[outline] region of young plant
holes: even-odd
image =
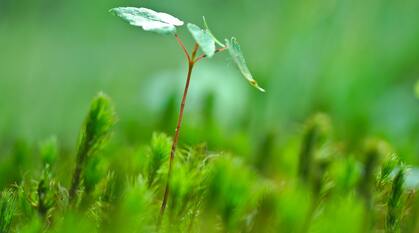
[[[15,203],[16,205],[16,200],[15,193],[10,189],[11,190],[6,190],[0,193],[0,233],[5,233],[10,232],[11,227],[14,216],[15,218],[16,212],[16,208]]]
[[[299,155],[298,175],[303,182],[309,183],[311,178],[312,180],[315,172],[316,173],[314,163],[316,158],[315,157],[316,153],[322,149],[326,144],[329,138],[330,130],[331,126],[330,124],[330,120],[327,115],[326,115],[320,113],[315,115],[308,120],[306,124]]]
[[[170,138],[164,134],[160,134],[154,133],[152,136],[151,142],[148,153],[148,159],[146,167],[147,179],[148,187],[151,187],[156,179],[159,170],[163,164],[167,159],[170,152],[170,149],[172,142],[171,138]]]
[[[57,141],[55,137],[53,137],[43,142],[40,146],[40,154],[41,156],[43,169],[42,170],[40,179],[36,185],[36,196],[33,201],[33,205],[37,210],[42,217],[47,218],[47,214],[53,206],[55,201],[53,189],[57,186],[56,182],[54,179],[51,169],[51,167],[56,159],[58,150]]]
[[[207,57],[211,58],[217,53],[227,50],[243,76],[249,83],[260,91],[264,92],[265,90],[261,88],[253,77],[247,65],[242,53],[240,46],[235,38],[226,39],[224,44],[217,40],[208,27],[204,17],[204,23],[205,29],[202,29],[198,26],[188,22],[187,27],[195,42],[192,52],[188,52],[184,44],[176,32],[176,28],[184,25],[184,22],[173,16],[165,13],[157,12],[146,8],[124,7],[119,7],[109,10],[113,13],[134,26],[139,27],[146,31],[156,32],[160,34],[173,36],[177,41],[185,53],[188,64],[188,68],[185,86],[182,99],[176,128],[170,154],[169,167],[166,186],[161,207],[161,216],[163,216],[167,203],[169,193],[170,181],[175,153],[179,137],[186,100],[192,72],[194,67],[198,62]],[[198,50],[202,50],[202,54],[198,55]]]
[[[91,103],[90,109],[80,133],[78,146],[76,166],[73,175],[71,185],[69,192],[69,198],[70,202],[74,202],[80,187],[82,180],[83,169],[86,165],[88,157],[92,156],[97,150],[101,148],[110,134],[112,128],[115,123],[116,119],[114,110],[109,98],[100,92]]]
[[[380,174],[380,169],[384,155],[389,153],[386,143],[380,140],[374,139],[367,139],[365,147],[364,152],[364,166],[362,170],[363,178],[359,180],[358,189],[360,196],[364,199],[367,209],[371,209],[373,203],[374,187],[377,182],[377,178],[379,178],[379,175],[384,175],[385,177],[385,172]]]
[[[386,233],[397,233],[401,231],[400,229],[401,215],[402,217],[403,199],[402,197],[403,193],[403,185],[405,181],[405,172],[403,167],[400,168],[393,180],[391,192],[387,204],[386,229]]]

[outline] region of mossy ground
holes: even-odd
[[[318,114],[307,120],[305,129],[296,141],[284,146],[279,153],[274,147],[273,136],[267,136],[261,145],[258,157],[248,158],[226,152],[214,152],[204,144],[189,146],[183,144],[176,154],[167,209],[159,225],[160,207],[167,175],[171,138],[164,133],[154,133],[147,145],[129,145],[109,136],[116,118],[109,98],[101,94],[93,101],[80,134],[76,156],[60,149],[58,140],[51,138],[35,146],[18,143],[10,155],[2,160],[1,165],[0,232],[227,232],[349,232],[400,232],[413,233],[418,232],[419,197],[415,187],[406,182],[412,168],[403,163],[387,143],[377,139],[366,140],[365,145],[348,154],[341,147],[342,142],[334,140],[330,120],[325,114]],[[75,174],[78,166],[80,170],[80,180],[74,184]],[[70,186],[75,189],[72,195]]]

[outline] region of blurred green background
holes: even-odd
[[[392,1],[386,0],[202,0],[198,1],[184,0],[171,1],[163,0],[126,1],[122,0],[36,0],[0,0],[0,144],[5,151],[19,139],[35,143],[51,135],[57,135],[63,147],[74,148],[80,126],[91,99],[99,91],[105,91],[114,101],[119,118],[115,140],[133,143],[148,141],[153,130],[173,133],[186,73],[186,61],[174,38],[144,32],[123,22],[108,12],[110,8],[118,6],[142,6],[172,14],[185,21],[200,24],[203,14],[218,38],[236,36],[241,44],[249,65],[256,78],[268,92],[263,94],[250,87],[234,68],[230,59],[224,54],[200,63],[193,75],[181,143],[189,144],[207,141],[211,149],[230,150],[238,154],[253,155],[267,136],[272,135],[279,146],[288,143],[301,133],[304,120],[318,112],[327,113],[332,118],[336,141],[343,140],[342,147],[349,151],[354,150],[368,137],[373,136],[388,140],[409,164],[419,164],[419,102],[415,95],[415,84],[419,77],[419,0]],[[178,31],[189,47],[193,44],[185,27]]]

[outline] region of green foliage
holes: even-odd
[[[284,232],[296,233],[305,231],[307,227],[309,219],[308,219],[312,209],[312,197],[307,189],[303,187],[299,187],[295,185],[289,185],[286,189],[281,192],[277,201],[277,217],[279,220],[279,224],[276,228],[285,230]]]
[[[400,225],[402,215],[403,201],[402,196],[404,191],[403,186],[405,179],[405,172],[403,167],[399,169],[399,170],[393,180],[392,185],[390,196],[388,200],[387,206],[386,229],[386,233],[396,233],[401,232]]]
[[[204,30],[197,26],[197,25],[190,23],[188,23],[187,26],[188,29],[192,35],[194,39],[199,45],[200,47],[207,57],[211,58],[215,53],[215,42],[212,35],[211,34],[208,30]]]
[[[93,190],[94,190],[95,186],[96,185],[100,182],[103,177],[106,177],[107,174],[110,166],[108,161],[99,156],[91,156],[86,163],[83,174],[83,179],[84,191],[89,192]]]
[[[90,105],[90,109],[80,133],[78,148],[78,155],[83,156],[90,156],[100,148],[108,138],[111,129],[116,122],[116,118],[115,114],[114,109],[110,100],[105,94],[99,93],[94,99]]]
[[[228,49],[230,55],[244,78],[253,86],[262,92],[266,91],[259,86],[250,71],[247,65],[240,47],[236,38],[226,39],[226,46],[216,39],[209,29],[205,17],[203,18],[206,29],[202,29],[196,25],[191,23],[187,23],[187,28],[196,42],[204,53],[205,56],[211,58],[216,53],[216,43],[224,49]],[[146,8],[124,7],[110,9],[110,11],[134,26],[141,27],[146,31],[151,31],[163,34],[175,34],[179,42],[180,40],[176,33],[176,26],[182,26],[183,22],[169,14],[156,12]],[[181,44],[187,55],[189,61],[192,65],[200,59],[195,60],[196,51],[193,51],[191,55],[186,51],[184,45]]]
[[[375,139],[368,139],[365,143],[363,154],[364,155],[363,162],[364,166],[362,170],[363,174],[363,177],[360,181],[358,185],[358,190],[360,194],[364,199],[366,201],[367,205],[371,207],[373,195],[374,188],[380,173],[380,168],[386,155],[390,153],[388,146],[384,141]],[[387,164],[381,174],[385,176],[388,165]]]
[[[0,159],[1,160],[0,165],[0,187],[6,187],[14,183],[20,183],[22,180],[22,174],[30,172],[32,168],[36,167],[37,164],[32,161],[33,154],[32,149],[28,144],[23,141],[19,140],[15,142],[9,155],[7,155]]]
[[[317,171],[312,169],[317,167],[312,165],[316,163],[316,157],[323,157],[325,154],[321,154],[329,136],[330,132],[330,121],[328,117],[323,114],[317,114],[309,119],[306,124],[299,157],[299,165],[298,174],[301,178],[301,180],[307,182],[311,180]]]
[[[311,225],[310,232],[317,233],[342,232],[340,233],[359,233],[363,232],[364,223],[365,209],[361,201],[357,199],[353,196],[349,195],[349,196],[344,197],[333,200],[325,204],[324,208],[319,211],[318,215]]]
[[[35,217],[32,219],[26,224],[18,229],[18,232],[25,233],[38,233],[43,231],[43,226],[42,222],[39,218]]]
[[[207,207],[211,209],[215,209],[221,216],[227,230],[231,230],[238,226],[239,223],[243,223],[246,215],[250,214],[250,210],[256,207],[259,198],[262,190],[261,184],[258,178],[254,172],[243,164],[242,160],[226,155],[220,155],[220,157],[215,159],[214,163],[209,170],[208,178]]]
[[[86,118],[80,133],[77,152],[76,163],[76,167],[73,176],[69,194],[71,202],[76,198],[76,194],[79,190],[82,179],[83,170],[87,162],[88,157],[92,156],[95,152],[101,148],[109,137],[111,129],[116,122],[116,118],[114,110],[109,98],[102,93],[99,93],[91,103],[89,112]]]
[[[122,199],[119,207],[116,213],[116,221],[117,225],[113,226],[115,232],[149,232],[154,230],[155,228],[154,222],[156,214],[158,213],[158,208],[152,203],[155,197],[153,191],[149,189],[146,181],[142,176],[138,176],[137,179],[127,185],[122,195]]]
[[[169,157],[172,141],[169,137],[164,134],[160,134],[154,133],[151,140],[151,144],[147,154],[147,163],[146,167],[147,179],[148,185],[151,186],[155,181],[158,172],[162,165],[166,162],[168,157]]]
[[[165,189],[161,207],[161,211],[158,225],[160,225],[165,212],[172,183],[172,171],[177,145],[179,138],[179,134],[182,124],[184,110],[192,73],[195,64],[205,57],[211,57],[217,52],[227,49],[226,46],[216,51],[215,43],[222,45],[214,36],[210,31],[204,17],[204,22],[206,29],[204,30],[194,24],[188,23],[187,26],[195,41],[195,45],[191,53],[189,53],[179,36],[176,33],[176,26],[182,26],[183,22],[176,18],[165,13],[159,13],[149,9],[144,8],[124,7],[120,7],[109,10],[132,25],[140,27],[147,31],[152,31],[164,34],[173,34],[186,56],[188,63],[188,69],[184,91],[176,128],[170,153],[168,170]],[[251,85],[263,92],[264,91],[253,78],[247,66],[239,45],[234,37],[226,43],[230,54],[241,72]],[[151,186],[157,170],[161,165],[161,155],[155,157],[152,156],[151,164],[148,166],[149,170],[149,186]],[[75,178],[73,178],[73,184],[70,190],[70,199],[73,199],[75,188],[79,182],[77,167],[76,166]],[[199,48],[205,53],[197,56]],[[185,193],[180,192],[181,196]]]
[[[171,139],[161,132],[153,134],[150,142],[141,150],[126,150],[131,146],[119,144],[116,150],[106,150],[102,160],[107,166],[88,191],[86,190],[78,204],[74,205],[68,201],[68,189],[60,184],[59,180],[68,178],[68,166],[62,175],[57,174],[61,154],[57,155],[56,163],[42,167],[39,176],[27,177],[22,178],[22,182],[2,192],[0,202],[0,216],[2,232],[166,232],[253,232],[282,232],[299,233],[303,232],[322,233],[337,231],[350,233],[373,232],[380,229],[389,232],[415,232],[418,209],[417,198],[405,185],[404,170],[395,154],[387,157],[380,155],[387,150],[383,143],[372,143],[369,148],[378,153],[380,158],[377,163],[369,190],[371,197],[369,203],[364,202],[364,195],[358,195],[359,185],[368,174],[362,172],[366,166],[354,156],[333,156],[324,158],[325,148],[329,148],[333,142],[329,135],[329,131],[320,130],[316,142],[313,160],[309,165],[310,175],[308,180],[301,182],[300,175],[293,173],[286,174],[277,170],[267,176],[242,158],[228,154],[208,151],[207,146],[203,144],[178,150],[170,185],[170,197],[167,208],[167,214],[158,225],[159,210],[166,174],[168,152],[170,151]],[[132,163],[133,158],[139,159],[139,169],[131,170],[130,166],[119,166],[120,163]],[[302,132],[301,138],[306,138],[306,132]],[[39,161],[43,161],[43,157],[39,156]],[[363,162],[369,162],[368,156]]]
[[[137,146],[123,140],[114,143],[105,156],[93,156],[107,144],[116,118],[110,99],[100,93],[92,102],[80,133],[72,182],[69,189],[61,185],[61,180],[67,180],[70,169],[63,164],[67,161],[61,155],[56,138],[51,138],[40,144],[39,158],[29,159],[32,152],[30,146],[24,142],[17,143],[5,167],[0,168],[4,184],[14,185],[5,189],[0,195],[0,232],[205,232],[267,232],[313,233],[340,232],[415,232],[419,206],[414,192],[417,187],[417,169],[413,168],[405,171],[400,158],[382,140],[368,140],[364,149],[348,150],[332,136],[330,118],[324,114],[317,114],[308,119],[301,135],[294,136],[284,145],[276,145],[276,133],[267,134],[256,153],[267,156],[248,161],[246,156],[242,157],[223,152],[211,152],[205,144],[183,148],[177,151],[171,176],[166,173],[173,140],[164,133],[154,133],[148,145]],[[204,19],[205,30],[193,24],[187,26],[197,44],[189,61],[193,63],[205,57],[211,57],[217,52],[227,49],[244,77],[255,87],[264,92],[253,78],[247,66],[239,45],[235,38],[226,41],[226,46],[219,42],[210,31]],[[115,8],[111,11],[133,25],[141,27],[145,30],[166,34],[174,34],[177,27],[184,23],[169,15],[142,8]],[[166,215],[162,215],[160,205],[166,181],[170,189]],[[198,47],[205,53],[195,58]],[[286,166],[298,164],[297,172]],[[41,169],[30,164],[42,164]],[[221,45],[222,49],[216,49],[215,44]],[[207,122],[216,123],[208,117]],[[23,174],[29,168],[34,170]]]
[[[90,233],[95,231],[95,226],[90,219],[85,216],[85,215],[72,211],[68,211],[60,218],[57,221],[54,225],[49,231],[51,232],[70,233],[75,232],[86,233]]]
[[[15,194],[11,189],[3,191],[0,194],[0,232],[2,233],[6,233],[11,232],[11,228],[13,221],[14,218],[16,214],[16,198]]]
[[[98,228],[105,226],[109,223],[111,215],[109,212],[112,210],[112,202],[114,202],[116,198],[115,181],[116,183],[115,175],[113,172],[109,172],[96,186],[94,191],[92,194],[92,200],[93,202],[89,209],[87,214],[89,218],[93,220]]]
[[[360,163],[350,156],[349,158],[344,159],[340,159],[332,164],[330,171],[332,177],[333,177],[335,189],[339,194],[346,194],[354,190],[359,181],[361,177],[361,167]]]
[[[243,1],[240,6],[226,2],[222,7],[212,7],[214,16],[223,15],[221,22],[233,23],[235,17],[244,27],[237,27],[237,33],[254,35],[264,48],[252,49],[259,64],[259,77],[269,80],[271,92],[268,101],[260,103],[260,98],[249,98],[248,106],[256,106],[234,115],[237,126],[229,126],[222,132],[216,114],[226,116],[228,111],[220,111],[216,105],[228,98],[209,97],[207,107],[200,108],[201,114],[192,114],[174,162],[167,213],[161,226],[157,224],[172,140],[163,134],[156,134],[148,141],[154,126],[147,118],[147,111],[135,97],[139,87],[148,89],[140,80],[153,69],[154,54],[133,52],[134,47],[146,41],[165,51],[159,40],[150,41],[147,37],[128,39],[124,33],[105,33],[112,37],[102,41],[90,41],[105,32],[118,31],[109,24],[97,25],[98,19],[88,6],[107,7],[112,1],[97,2],[59,1],[45,9],[46,0],[25,2],[23,11],[13,0],[5,0],[0,9],[1,18],[7,17],[6,23],[0,24],[1,44],[8,45],[1,49],[4,58],[12,54],[19,59],[2,59],[0,94],[2,147],[0,151],[0,229],[6,226],[8,232],[288,232],[365,232],[390,232],[419,233],[418,168],[401,166],[407,159],[410,164],[417,162],[417,109],[412,96],[412,77],[416,78],[415,45],[419,34],[416,28],[416,7],[412,7],[413,0],[397,2],[377,1],[370,2],[298,1],[269,1],[264,4],[256,1]],[[99,140],[97,149],[87,149],[81,161],[71,162],[72,150],[64,134],[77,129],[72,127],[85,94],[98,85],[115,93],[121,110],[125,109],[124,123],[119,130],[115,141]],[[124,10],[118,8],[111,11],[132,24],[154,32],[173,34],[177,28],[166,14],[145,10]],[[319,110],[329,111],[336,121],[336,139],[320,123],[308,120],[302,133],[294,131],[307,113]],[[81,176],[77,192],[84,192],[78,205],[68,203],[69,189],[60,184],[68,182],[74,164],[80,167]],[[376,141],[363,149],[358,145],[371,131],[393,142],[397,152],[383,148],[383,142]],[[32,140],[56,127],[60,140],[60,151],[54,139],[42,142],[39,151]],[[175,1],[169,2],[178,11],[187,12],[200,9],[210,2],[191,2],[187,6]],[[229,48],[215,39],[204,20],[205,28],[201,30],[221,47],[217,52]],[[244,97],[220,80],[228,95]],[[205,138],[209,146],[184,147],[183,143],[194,144]],[[119,80],[127,80],[126,86],[114,85],[113,74],[118,74]],[[162,121],[173,119],[170,109],[163,114]],[[106,76],[104,80],[95,80],[95,71]],[[42,95],[52,103],[38,104]],[[111,57],[98,52],[104,45]],[[209,55],[200,44],[201,58]],[[254,148],[257,138],[262,138],[259,149]],[[170,121],[160,128],[169,132]],[[58,73],[62,79],[51,79],[50,75]],[[55,33],[62,36],[57,47]],[[32,60],[34,51],[43,51]],[[124,43],[108,43],[122,38]],[[101,156],[93,156],[104,146]],[[209,96],[208,89],[197,90]],[[22,25],[37,29],[27,31]],[[95,142],[87,139],[89,148]],[[136,105],[141,111],[141,117],[137,113]],[[83,51],[90,56],[79,56]],[[25,138],[18,141],[12,136]],[[166,65],[159,60],[159,67]],[[388,19],[398,18],[395,23]],[[71,76],[78,82],[69,81]]]
[[[238,43],[236,38],[232,37],[230,40],[226,39],[226,44],[228,48],[229,53],[244,78],[253,86],[262,92],[266,91],[258,85],[258,84],[251,73],[247,65],[240,47],[239,43]]]
[[[173,175],[170,182],[171,198],[169,204],[169,216],[172,222],[177,222],[180,224],[188,225],[196,216],[202,202],[204,198],[205,192],[207,186],[206,179],[210,163],[207,160],[211,158],[203,151],[203,148],[198,146],[194,148],[189,148],[179,155],[176,163],[175,164]],[[178,231],[182,229],[178,227]]]
[[[391,178],[391,175],[394,170],[400,165],[400,161],[397,155],[393,154],[389,156],[391,157],[385,161],[384,162],[381,168],[379,181],[380,180],[382,182],[386,181]]]
[[[110,10],[113,13],[129,23],[134,26],[141,27],[146,31],[150,31],[155,32],[162,34],[172,34],[176,32],[176,26],[182,26],[184,22],[168,14],[164,13],[156,12],[152,10],[146,8],[124,7],[117,7],[119,8],[114,8]]]

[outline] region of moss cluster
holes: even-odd
[[[275,165],[284,161],[274,156],[278,151],[274,148],[262,148],[268,158],[247,159],[224,152],[213,152],[204,144],[189,147],[185,146],[177,151],[171,178],[169,198],[166,214],[160,219],[160,207],[167,178],[168,158],[172,142],[171,138],[161,133],[152,134],[149,145],[139,146],[123,145],[116,140],[109,140],[116,117],[110,99],[101,93],[93,101],[81,130],[75,156],[68,156],[59,148],[57,139],[51,138],[39,144],[37,153],[24,143],[17,144],[10,157],[4,160],[1,167],[1,183],[3,190],[0,194],[0,233],[15,232],[216,232],[311,232],[315,233],[338,232],[402,232],[411,233],[418,232],[418,197],[414,187],[407,186],[405,181],[409,173],[409,167],[402,163],[386,143],[375,139],[367,140],[364,147],[349,153],[342,153],[341,142],[333,137],[330,119],[325,115],[316,115],[309,119],[297,143],[290,144],[296,150],[294,168],[287,171],[280,169],[285,165]],[[272,134],[267,140],[276,140]],[[290,153],[291,149],[282,151]]]

